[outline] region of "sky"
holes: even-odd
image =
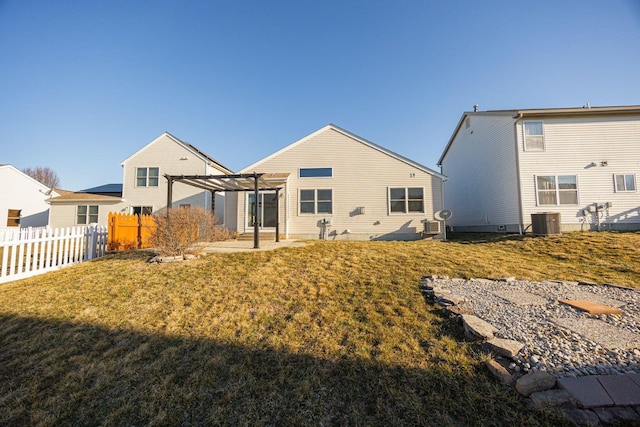
[[[59,176],[62,188],[74,191],[122,181],[122,161],[166,131],[200,149],[233,170],[239,170],[331,123],[437,171],[436,162],[464,111],[471,111],[476,103],[482,110],[628,105],[640,105],[640,0],[435,1],[279,0],[194,1],[92,0],[0,0],[0,162],[22,168],[39,166],[50,167]]]

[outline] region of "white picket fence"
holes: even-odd
[[[1,258],[0,283],[11,281],[33,276],[103,256],[107,247],[107,226],[91,225],[90,226],[52,229],[44,227],[40,228],[6,229],[0,230],[0,248]]]

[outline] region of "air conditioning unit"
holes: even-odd
[[[431,235],[440,234],[440,222],[438,221],[424,221],[424,229],[423,234],[426,235]]]

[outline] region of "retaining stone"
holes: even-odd
[[[548,390],[554,387],[556,382],[555,376],[544,371],[531,371],[517,380],[515,388],[522,396],[528,397],[533,393]]]

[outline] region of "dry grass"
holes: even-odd
[[[215,255],[181,264],[147,264],[152,254],[142,251],[117,254],[52,273],[0,286],[0,424],[5,425],[526,425],[560,425],[556,414],[527,409],[512,390],[492,379],[481,364],[484,356],[463,340],[458,328],[446,321],[419,295],[418,278],[425,274],[447,274],[454,276],[577,279],[637,286],[640,281],[639,233],[603,233],[544,238],[502,237],[494,241],[412,242],[315,242],[303,248],[287,248],[276,251]]]

